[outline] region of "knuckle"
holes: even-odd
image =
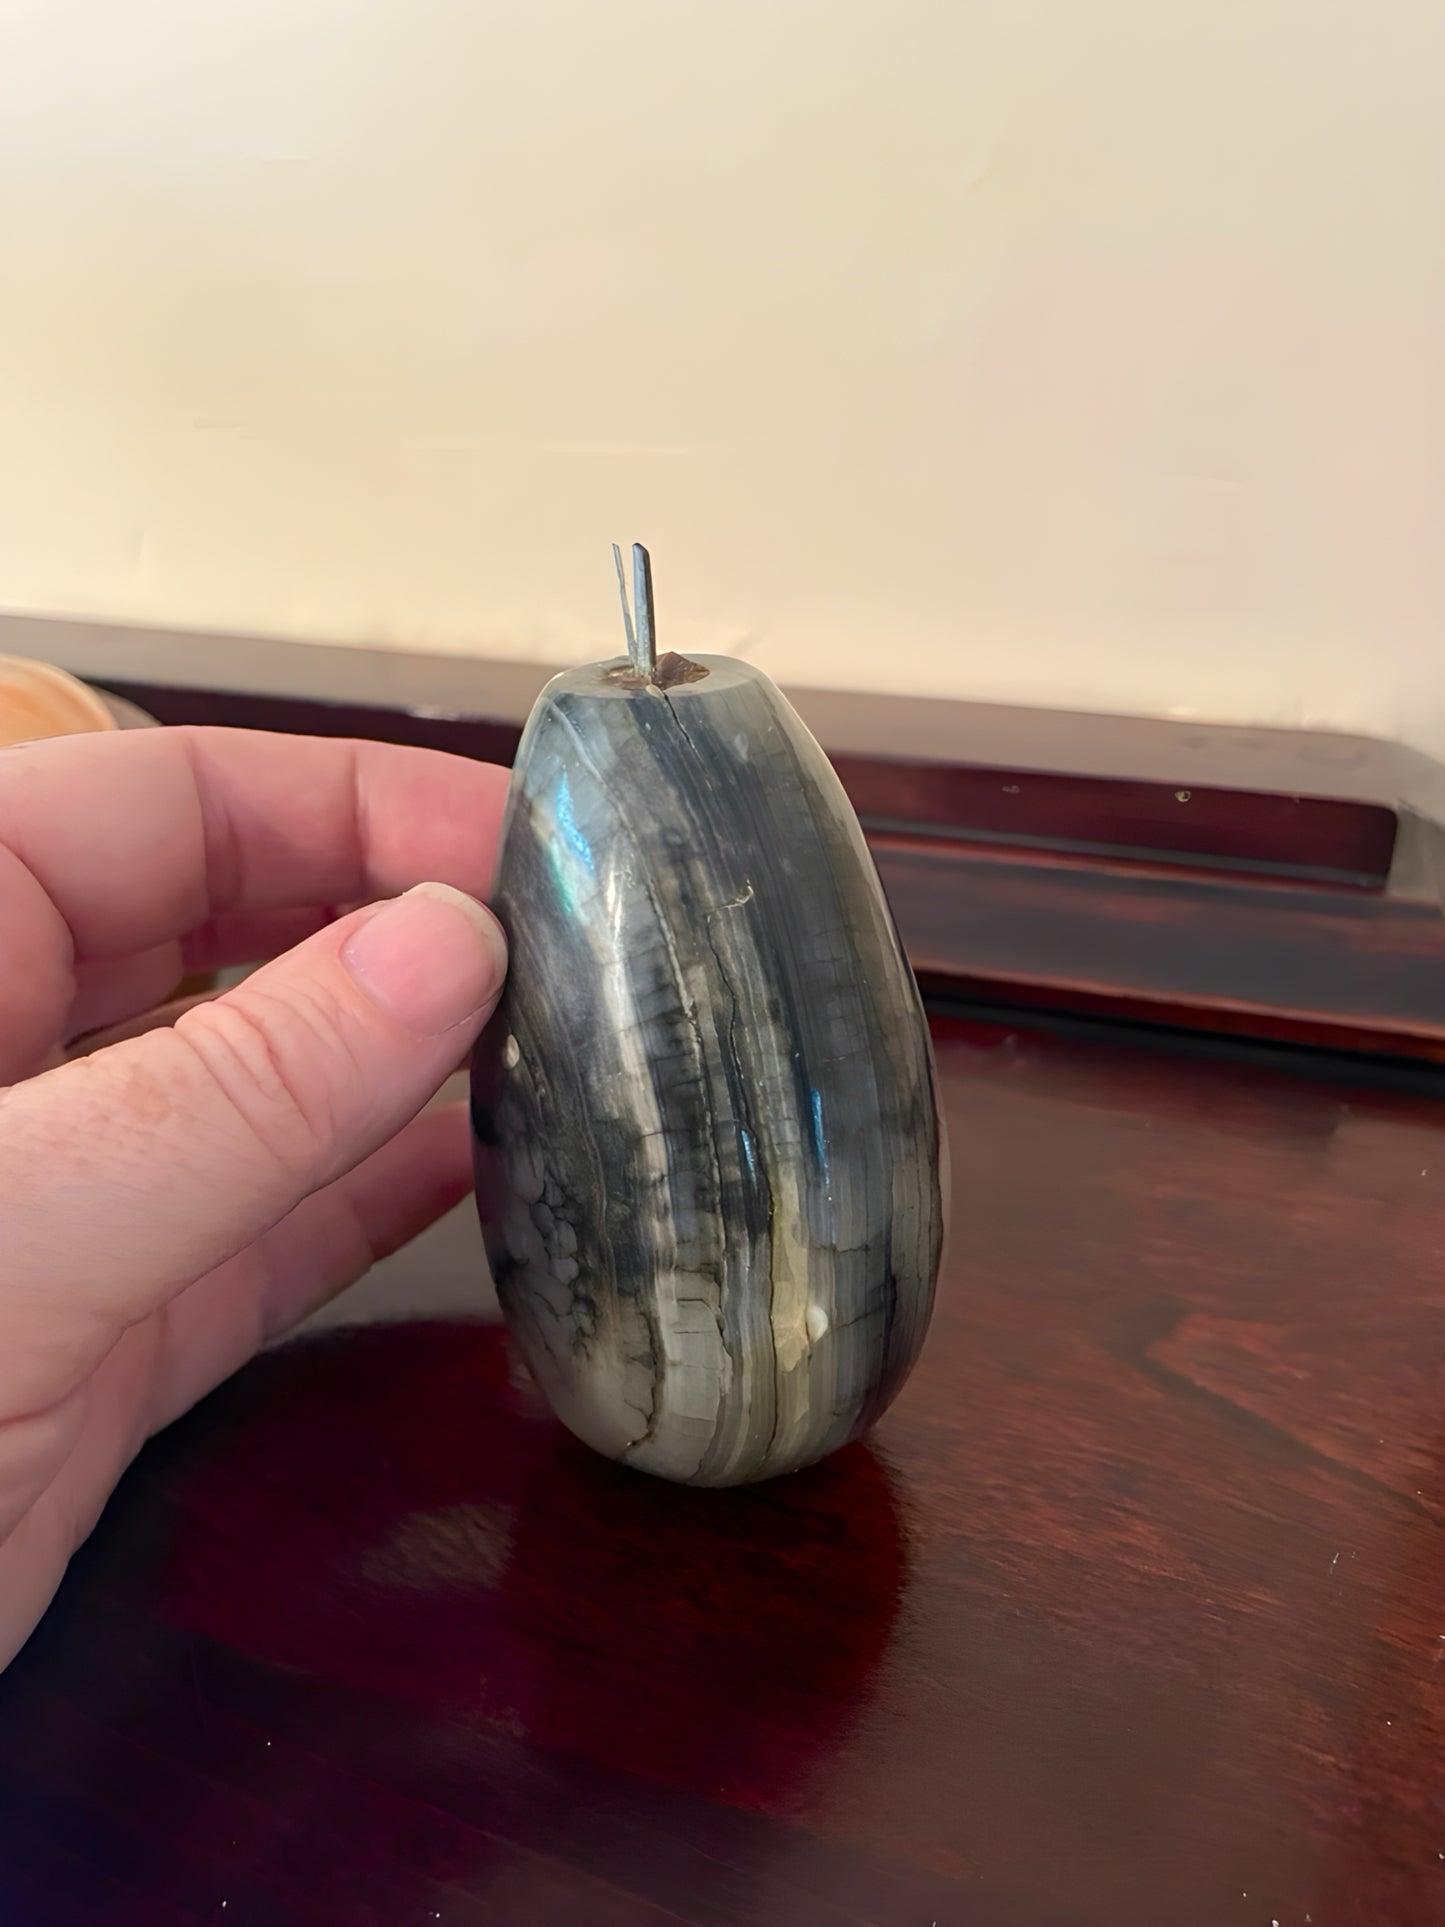
[[[173,1032],[261,1152],[288,1172],[319,1182],[328,1174],[338,1135],[337,1089],[349,1083],[355,1067],[335,1014],[319,1002],[291,995],[284,1000],[250,987],[241,992],[183,1014]]]

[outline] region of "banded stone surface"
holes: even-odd
[[[920,1000],[854,813],[827,759],[774,684],[748,664],[701,655],[664,687],[630,673],[626,661],[564,673],[542,693],[517,754],[494,899],[512,942],[508,992],[476,1058],[472,1088],[479,1204],[500,1301],[522,1353],[560,1419],[597,1451],[663,1477],[708,1486],[759,1480],[814,1462],[868,1427],[891,1401],[920,1350],[930,1315],[942,1239],[939,1138],[931,1049]]]

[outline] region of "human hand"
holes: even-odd
[[[0,752],[0,1358],[0,1666],[27,1637],[119,1475],[141,1444],[249,1357],[465,1196],[471,1176],[463,1106],[418,1113],[461,1060],[500,994],[506,950],[496,921],[473,899],[488,887],[507,779],[505,771],[420,749],[217,730],[162,730],[56,739]],[[149,1009],[191,971],[273,957],[233,991],[89,1052],[83,1039]]]

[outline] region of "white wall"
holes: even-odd
[[[0,606],[566,661],[619,647],[607,544],[640,536],[653,545],[665,644],[743,648],[784,679],[1405,733],[1445,754],[1445,8],[1430,0],[423,0],[0,0]]]

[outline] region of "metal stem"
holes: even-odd
[[[637,642],[628,597],[628,593],[620,547],[614,542],[612,548],[616,570],[629,658],[635,663],[637,658]]]
[[[630,651],[637,672],[651,680],[655,673],[657,663],[653,593],[650,558],[646,549],[641,544],[633,544],[633,598],[635,614],[636,636]]]
[[[648,681],[652,681],[656,667],[655,623],[650,558],[646,549],[640,544],[633,544],[633,602],[636,614],[636,625],[629,599],[620,548],[614,542],[613,549],[629,657],[636,673]]]

